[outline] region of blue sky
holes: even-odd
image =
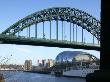
[[[96,18],[100,20],[100,0],[1,0],[0,3],[0,33],[13,24],[19,20],[27,16],[28,15],[41,10],[53,7],[67,7],[76,8],[84,11],[90,14]],[[55,59],[56,55],[62,51],[68,50],[73,51],[78,49],[71,49],[67,48],[63,49],[64,48],[59,48],[53,47],[55,48],[50,47],[32,46],[10,45],[5,44],[7,45],[0,44],[0,56],[5,57],[11,58],[10,59],[8,63],[19,64],[23,64],[26,59],[31,59],[33,60],[33,64],[37,64],[37,59],[42,59],[42,58],[46,59],[49,58]],[[86,51],[93,54],[97,56],[98,57],[100,57],[99,52],[93,51]],[[13,54],[12,55],[12,56],[9,55]]]

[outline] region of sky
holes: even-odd
[[[101,12],[100,5],[100,0],[1,0],[0,3],[0,33],[13,24],[19,20],[35,12],[45,9],[53,7],[69,7],[79,9],[84,11],[90,14],[96,18],[96,19],[100,20],[100,10]],[[0,59],[2,60],[4,57],[9,58],[8,65],[9,63],[16,64],[24,64],[24,61],[27,59],[31,59],[34,65],[38,64],[37,63],[37,59],[46,59],[50,58],[51,59],[55,59],[55,58],[60,52],[65,51],[74,51],[78,50],[81,51],[85,51],[91,53],[97,57],[100,58],[100,52],[87,50],[76,49],[62,48],[53,47],[35,46],[22,45],[6,44],[0,44]]]

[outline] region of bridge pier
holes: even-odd
[[[104,82],[105,81],[106,82],[110,82],[110,62],[109,64],[110,60],[110,37],[107,35],[110,35],[110,26],[109,22],[110,18],[110,7],[109,0],[101,0],[101,47],[100,62],[100,70],[96,71],[93,73],[87,75],[86,78],[86,82],[101,82],[99,81]]]

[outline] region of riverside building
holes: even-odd
[[[24,64],[24,69],[25,71],[29,71],[32,70],[32,60],[26,60]]]

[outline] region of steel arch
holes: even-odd
[[[11,26],[1,33],[2,34],[6,34],[13,35],[20,31],[21,31],[25,28],[30,26],[36,23],[39,23],[45,21],[58,20],[70,22],[79,25],[77,26],[81,26],[84,30],[85,29],[93,35],[100,41],[100,33],[101,25],[100,21],[95,18],[91,15],[81,10],[73,8],[65,7],[52,7],[54,8],[50,8],[39,11],[27,16],[24,18],[20,20]]]

